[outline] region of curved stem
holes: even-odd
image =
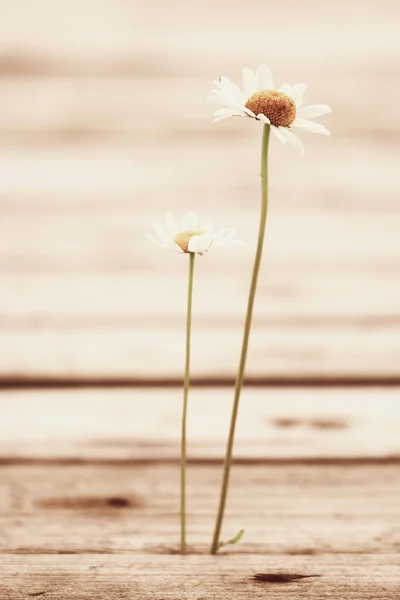
[[[182,555],[186,553],[186,432],[187,410],[188,398],[190,383],[190,359],[191,337],[192,302],[193,284],[193,280],[195,253],[191,252],[189,255],[189,270],[188,289],[187,308],[186,331],[186,354],[184,380],[184,386],[181,435],[181,456],[180,479],[180,521],[181,525],[180,540],[180,546]]]
[[[220,498],[212,544],[210,550],[211,554],[216,554],[220,546],[219,538],[222,524],[228,489],[235,430],[241,391],[243,383],[251,325],[254,302],[262,254],[266,225],[268,202],[268,151],[270,131],[270,125],[264,125],[262,142],[261,163],[261,183],[262,187],[260,220],[259,224],[258,239],[251,282],[248,300],[246,316],[243,337],[241,354],[236,382],[229,434],[227,445]]]

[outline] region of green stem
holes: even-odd
[[[220,498],[214,533],[210,553],[216,554],[220,546],[219,540],[223,519],[228,490],[235,430],[237,418],[240,396],[243,383],[251,325],[254,302],[262,254],[266,225],[268,202],[268,151],[270,131],[270,125],[264,125],[262,142],[261,163],[261,182],[262,186],[261,203],[261,209],[257,245],[250,288],[243,336],[242,347],[238,371],[236,380],[234,397],[229,434],[227,444]]]
[[[187,410],[188,397],[190,384],[190,359],[191,337],[192,300],[193,288],[193,280],[195,253],[191,252],[189,255],[189,270],[188,291],[187,308],[186,331],[186,354],[184,380],[184,386],[181,435],[181,470],[180,474],[181,478],[180,495],[180,521],[181,525],[180,546],[182,555],[186,553],[186,432]]]

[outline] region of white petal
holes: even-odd
[[[256,115],[249,109],[245,107],[243,107],[243,112],[248,116],[252,118],[256,118]]]
[[[248,67],[244,67],[242,73],[243,82],[244,90],[244,94],[246,95],[247,99],[251,96],[258,91],[257,82],[257,78],[254,72]]]
[[[245,107],[240,108],[242,109],[231,108],[227,109],[226,108],[226,113],[218,112],[225,109],[219,109],[214,112],[214,120],[211,122],[213,123],[224,118],[235,117],[237,116],[242,117],[247,116],[252,118],[256,118],[256,115],[251,111]]]
[[[271,130],[274,134],[282,143],[286,144],[287,142],[287,138],[282,133],[276,126],[271,125]]]
[[[296,118],[294,122],[292,123],[291,127],[297,128],[302,130],[311,132],[323,135],[330,135],[330,131],[322,125],[314,122],[307,119],[300,118]]]
[[[163,244],[159,241],[154,238],[154,237],[147,233],[145,235],[146,239],[147,239],[153,243],[154,244],[165,249],[165,244]]]
[[[270,124],[270,120],[264,115],[261,113],[257,115],[257,118],[265,124]]]
[[[223,93],[227,93],[233,98],[242,103],[246,102],[247,98],[245,98],[245,95],[240,88],[223,75],[218,83],[219,90]]]
[[[307,84],[305,83],[301,83],[299,84],[295,84],[291,86],[292,88],[291,96],[296,105],[297,109],[298,108],[302,105],[303,100],[303,96],[307,88]]]
[[[215,248],[222,246],[225,242],[224,238],[216,240],[214,238],[212,241],[212,247]]]
[[[231,241],[234,236],[236,235],[237,231],[232,229],[225,229],[227,230],[223,230],[213,237],[212,244],[215,248],[221,246],[226,243]]]
[[[281,133],[285,136],[288,142],[291,146],[297,150],[302,154],[304,154],[304,147],[302,142],[300,138],[293,132],[289,129],[285,127],[280,127],[279,129]]]
[[[226,107],[227,108],[222,108],[218,109],[214,112],[214,116],[215,118],[222,117],[243,116],[243,112],[235,109]]]
[[[219,104],[223,104],[224,102],[224,101],[219,94],[218,96],[215,90],[211,90],[210,92],[210,96],[207,97],[207,101],[212,103]]]
[[[240,109],[243,104],[243,102],[238,101],[236,98],[228,94],[223,94],[217,91],[214,91],[213,95],[208,98],[209,101],[215,103],[220,104],[225,107],[230,107],[236,110]]]
[[[236,235],[237,231],[238,230],[233,229],[229,229],[229,230],[223,237],[224,241],[227,241],[232,239]]]
[[[310,105],[299,109],[297,113],[300,118],[313,118],[327,114],[331,112],[331,108],[327,105],[321,104],[313,104],[315,105]]]
[[[199,221],[197,213],[196,213],[192,211],[188,211],[183,217],[181,221],[181,227],[182,231],[194,231],[198,230],[199,225],[198,223]]]
[[[169,240],[169,236],[162,226],[157,220],[153,220],[152,223],[156,233],[160,241],[165,244]]]
[[[189,241],[188,248],[188,252],[200,252],[209,251],[211,244],[211,237],[209,233],[203,233],[205,234],[193,236]]]
[[[290,84],[286,83],[280,87],[278,91],[279,91],[289,96],[290,97],[292,97],[292,87]]]
[[[213,242],[219,239],[222,239],[226,237],[232,230],[231,228],[226,228],[216,232],[213,236]]]
[[[166,247],[167,249],[176,253],[182,254],[184,252],[180,246],[174,242],[170,240],[166,245]]]
[[[166,229],[170,239],[174,238],[179,231],[179,227],[178,223],[176,219],[171,213],[167,213],[164,218],[165,220],[165,227]]]
[[[223,116],[215,118],[212,120],[212,124],[213,124],[221,120],[229,118],[233,116],[246,116],[244,115],[226,115],[228,116]]]
[[[222,104],[228,101],[230,105],[232,103],[224,98],[219,91],[215,90],[211,90],[210,93],[211,94],[207,97],[207,101],[213,103],[218,104]]]
[[[257,69],[256,77],[257,76],[258,91],[269,90],[273,90],[273,81],[272,74],[268,65],[260,65]]]

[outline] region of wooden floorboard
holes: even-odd
[[[42,390],[4,391],[0,393],[0,461],[19,461],[119,461],[178,460],[182,389],[111,389],[105,390]],[[380,461],[400,459],[400,388],[378,388],[363,389],[330,388],[296,389],[243,389],[236,436],[235,455],[238,459],[274,461]],[[192,390],[189,398],[188,421],[189,460],[219,460],[223,458],[233,397],[233,389],[202,388]]]
[[[188,474],[188,534],[191,556],[176,556],[178,529],[178,467],[153,466],[147,467],[9,467],[1,469],[2,488],[1,545],[2,598],[13,600],[41,594],[50,598],[107,598],[112,591],[114,598],[224,598],[233,593],[236,598],[259,597],[330,598],[396,598],[398,593],[399,543],[398,519],[399,468],[370,466],[345,469],[339,466],[323,467],[235,467],[232,475],[231,492],[224,527],[224,536],[230,536],[241,526],[247,531],[239,544],[213,558],[206,556],[212,530],[220,468],[191,467]],[[285,583],[255,582],[253,576],[259,573],[313,575],[318,577]]]
[[[313,557],[305,556],[287,556],[283,569],[281,559],[267,554],[262,556],[233,556],[215,559],[204,556],[151,556],[147,555],[123,556],[49,556],[7,557],[2,564],[4,574],[0,586],[4,600],[21,600],[37,597],[53,600],[63,600],[67,598],[83,600],[107,600],[111,597],[117,600],[209,600],[223,600],[227,598],[260,600],[266,598],[278,599],[282,598],[319,600],[344,598],[348,600],[395,600],[398,596],[398,555],[385,555],[381,557],[337,555]],[[314,576],[285,583],[259,582],[253,577],[259,573],[292,576]]]
[[[148,378],[180,377],[184,363],[183,333],[179,332],[157,332],[148,329],[107,332],[102,330],[91,332],[59,332],[46,329],[38,332],[4,333],[0,339],[1,375],[12,376],[14,380],[32,376],[78,379],[109,377],[117,383],[119,378],[137,380]],[[315,377],[330,375],[340,381],[342,377],[355,375],[367,382],[370,376],[380,378],[397,376],[400,362],[399,335],[397,329],[371,333],[367,331],[358,332],[356,345],[354,341],[355,334],[348,328],[326,329],[310,331],[305,327],[302,334],[293,339],[293,333],[287,329],[279,333],[254,332],[251,339],[247,372],[251,376],[266,378],[298,376]],[[240,353],[240,333],[236,330],[217,330],[213,332],[196,331],[193,336],[192,374],[204,378],[233,378],[236,371]]]
[[[179,549],[179,465],[159,465],[155,462],[148,465],[84,465],[80,466],[38,465],[1,466],[2,495],[1,532],[1,554],[130,554],[144,553],[164,554]],[[281,556],[284,567],[286,555],[355,554],[383,555],[398,552],[400,544],[398,495],[400,491],[400,465],[360,465],[344,467],[340,465],[234,465],[231,476],[230,492],[221,540],[228,539],[244,527],[245,535],[237,545],[226,548],[225,552],[243,554],[275,554]],[[189,465],[187,478],[188,542],[193,552],[206,553],[211,540],[221,476],[221,466]]]

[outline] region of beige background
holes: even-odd
[[[271,150],[270,214],[248,366],[249,376],[397,376],[400,362],[399,267],[400,262],[398,149],[400,123],[398,113],[399,71],[398,2],[351,1],[342,4],[312,1],[279,3],[173,2],[105,1],[3,0],[0,5],[0,201],[1,223],[0,254],[0,373],[3,378],[181,377],[187,260],[154,248],[143,238],[155,216],[194,209],[222,225],[236,227],[245,246],[213,253],[197,261],[194,310],[193,374],[203,377],[232,376],[236,368],[258,218],[260,128],[254,122],[231,120],[211,125],[213,106],[204,101],[215,77],[223,73],[239,83],[242,66],[270,62],[277,83],[307,81],[306,102],[331,104],[333,113],[321,119],[334,134],[329,138],[304,133],[305,158],[273,140]]]

